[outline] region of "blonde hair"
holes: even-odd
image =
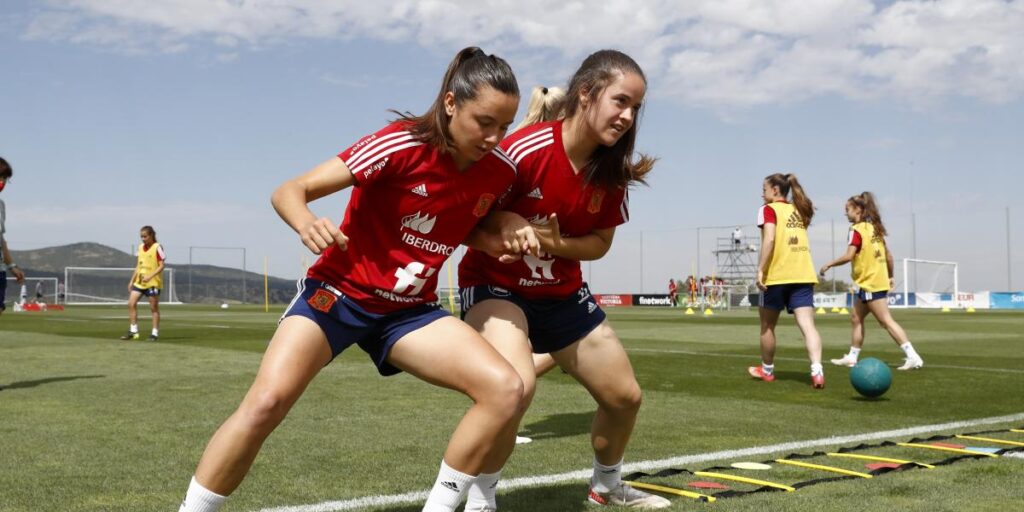
[[[530,100],[527,108],[527,112],[523,120],[513,131],[518,130],[536,123],[555,120],[558,115],[559,104],[564,98],[566,93],[564,89],[557,87],[544,87],[538,86],[533,88]]]

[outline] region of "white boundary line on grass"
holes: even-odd
[[[691,351],[675,349],[655,349],[627,347],[627,352],[641,352],[677,354],[712,357],[738,358],[752,360],[756,361],[759,356],[755,354],[749,355]],[[1024,370],[1014,369],[977,367],[950,365],[944,365],[926,364],[925,368],[934,368],[990,372],[1020,374],[1024,374]],[[808,361],[804,358],[775,357],[776,360],[795,361]]]
[[[623,474],[639,471],[647,471],[681,465],[751,456],[882,439],[911,436],[939,431],[964,428],[997,423],[1008,423],[1024,420],[1024,412],[1011,415],[912,427],[900,429],[845,436],[837,436],[811,440],[759,446],[735,450],[728,450],[625,464],[622,470]],[[381,495],[312,504],[262,509],[258,512],[334,512],[397,504],[413,503],[426,500],[429,491],[421,491],[394,495]],[[499,488],[504,490],[584,480],[591,476],[592,468],[564,473],[516,478],[500,482]]]

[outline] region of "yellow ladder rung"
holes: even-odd
[[[856,459],[869,460],[902,464],[914,464],[929,469],[934,469],[935,466],[929,464],[906,460],[882,457],[868,455],[864,455],[845,453],[828,453],[825,455],[836,457],[852,458]]]
[[[623,481],[627,484],[634,488],[651,490],[669,494],[672,494],[689,498],[696,499],[708,502],[716,502],[716,497],[698,493],[659,485],[643,483],[634,481]]]
[[[916,443],[897,443],[898,446],[915,447],[957,453],[975,455],[986,456],[995,458],[999,455],[983,452],[939,446]]]
[[[955,437],[962,439],[981,441],[1007,445],[1024,447],[1024,443],[983,437],[979,437],[966,435],[958,435]]]
[[[794,492],[796,489],[787,485],[771,482],[722,473],[698,471],[693,474],[696,476],[700,476],[728,480],[757,485],[767,486],[784,490],[788,492]]]
[[[1010,432],[1023,433],[1024,433],[1024,429],[1009,429]]]
[[[776,459],[775,462],[783,464],[801,467],[846,475],[859,477],[868,479],[873,478],[873,475],[861,472],[853,471],[835,467],[815,464],[798,461],[783,459]]]

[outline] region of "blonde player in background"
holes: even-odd
[[[894,287],[893,272],[893,257],[885,242],[886,230],[882,222],[877,204],[872,193],[866,191],[848,199],[845,205],[846,216],[851,224],[846,253],[821,267],[819,274],[823,276],[831,268],[851,262],[851,276],[857,288],[854,304],[854,313],[851,317],[852,329],[851,348],[842,358],[830,360],[835,365],[851,367],[856,364],[864,342],[864,319],[871,312],[905,354],[905,361],[897,370],[922,369],[924,362],[910,342],[904,330],[893,318],[888,308],[887,293]]]
[[[155,230],[149,225],[141,227],[140,234],[142,242],[138,247],[137,256],[137,265],[128,285],[129,293],[129,299],[128,303],[130,324],[128,332],[121,336],[121,340],[139,340],[139,333],[137,321],[137,304],[143,295],[148,298],[152,315],[152,329],[148,341],[157,341],[159,334],[159,298],[162,285],[162,272],[165,267],[165,255],[163,247],[157,242]]]

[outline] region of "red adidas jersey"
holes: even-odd
[[[515,165],[498,147],[461,173],[451,156],[413,138],[406,123],[398,121],[361,140],[338,155],[350,170],[356,181],[340,229],[350,238],[345,252],[332,244],[309,269],[307,276],[333,285],[370,312],[385,313],[436,300],[436,285],[442,264],[464,240],[478,222],[513,185],[516,174]]]
[[[514,212],[535,223],[544,223],[551,213],[556,213],[562,236],[567,238],[587,235],[598,229],[615,227],[628,221],[628,195],[623,187],[604,187],[586,183],[583,175],[575,172],[565,152],[562,137],[562,121],[554,121],[531,125],[516,132],[501,142],[501,146],[517,165],[519,173],[514,191],[502,209]],[[459,266],[459,287],[490,285],[505,288],[530,299],[564,298],[576,293],[582,285],[582,275],[579,261],[547,255],[541,257],[525,256],[522,260],[505,265],[483,252],[470,249]]]

